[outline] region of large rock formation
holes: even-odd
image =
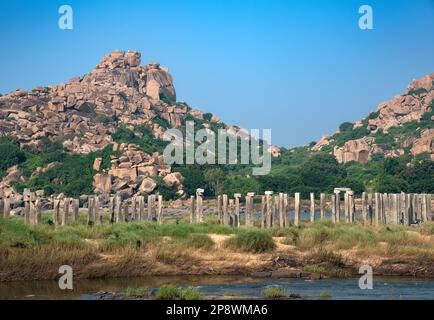
[[[348,140],[342,145],[338,145],[336,141],[342,133],[338,131],[334,136],[324,136],[310,149],[313,151],[319,151],[329,146],[338,161],[343,163],[354,161],[363,163],[369,161],[374,153],[379,153],[383,154],[387,157],[397,157],[404,154],[405,148],[409,148],[409,154],[416,155],[427,152],[434,161],[434,130],[432,127],[432,117],[434,94],[433,86],[434,84],[434,74],[429,74],[419,79],[413,81],[408,87],[407,93],[397,96],[391,100],[381,104],[377,107],[376,111],[370,114],[368,118],[357,122],[353,125],[352,130],[362,129],[366,129],[365,136],[355,139]],[[419,127],[414,130],[397,134],[390,133],[391,129],[400,127],[411,122],[421,122],[428,114],[429,120],[424,120],[425,127]],[[385,144],[377,141],[379,131],[383,135],[390,135],[393,145],[389,144]]]

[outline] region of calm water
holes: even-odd
[[[96,299],[96,293],[101,291],[116,292],[123,292],[129,287],[142,287],[157,288],[165,284],[174,284],[180,286],[197,286],[204,295],[220,299],[225,298],[231,299],[244,298],[260,298],[263,290],[268,287],[278,285],[286,288],[288,292],[315,299],[322,291],[331,294],[331,299],[373,299],[378,300],[401,299],[425,299],[434,300],[434,279],[423,279],[374,277],[374,290],[360,290],[358,286],[358,279],[330,279],[309,281],[304,279],[234,277],[222,276],[185,276],[168,277],[154,276],[152,277],[94,280],[75,280],[73,291],[63,291],[59,289],[56,281],[28,281],[0,283],[0,299]]]

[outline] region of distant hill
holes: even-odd
[[[364,163],[369,161],[374,156],[380,154],[386,157],[399,157],[405,154],[418,155],[425,153],[434,161],[434,93],[433,89],[434,79],[434,74],[429,74],[412,82],[408,87],[407,92],[379,105],[376,110],[369,114],[366,118],[354,123],[343,123],[334,135],[324,137],[312,147],[312,151],[326,150],[333,153],[339,162],[345,163],[352,161]]]

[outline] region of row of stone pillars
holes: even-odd
[[[432,220],[431,209],[431,194],[382,194],[378,193],[368,194],[364,192],[361,198],[361,215],[365,223],[380,224],[400,224],[409,225]],[[282,193],[273,196],[273,191],[267,191],[261,197],[261,206],[260,215],[261,227],[268,228],[275,226],[283,227],[291,225],[289,199],[288,194]],[[354,223],[356,209],[354,192],[346,188],[336,188],[331,196],[331,217],[333,222],[341,222]],[[221,224],[240,227],[240,202],[241,194],[235,193],[233,199],[229,199],[227,194],[217,196],[217,216]],[[203,209],[202,200],[203,189],[198,189],[196,196],[191,196],[191,206],[190,223],[203,223]],[[310,192],[310,203],[309,218],[310,222],[314,222],[316,209],[318,208],[320,221],[325,218],[326,194],[321,192],[319,199],[319,209],[315,204],[315,194]],[[253,206],[255,193],[248,193],[245,198],[245,226],[253,226],[253,215],[254,211]],[[301,193],[294,193],[294,219],[293,224],[296,226],[300,225],[301,217]],[[344,192],[342,204],[341,200],[341,192]],[[344,215],[341,219],[342,208]]]
[[[408,225],[432,221],[431,202],[431,194],[409,194],[363,193],[361,197],[361,216],[366,223],[379,224],[399,224]],[[108,213],[110,223],[148,220],[163,223],[163,196],[149,195],[146,204],[143,195],[124,200],[120,196],[110,197],[108,205]],[[269,228],[275,226],[284,227],[290,225],[290,207],[288,194],[284,193],[273,195],[273,191],[267,191],[261,198],[260,225],[264,228]],[[331,196],[331,215],[334,222],[344,221],[352,224],[355,219],[355,199],[354,192],[349,189],[337,188]],[[241,194],[237,193],[230,200],[226,194],[217,196],[217,215],[221,224],[240,227]],[[53,209],[52,220],[54,225],[67,225],[70,214],[73,221],[78,221],[79,205],[79,199],[65,198],[60,199],[52,198]],[[24,220],[26,224],[39,224],[41,219],[42,199],[26,189],[23,195],[24,205]],[[101,200],[97,195],[88,197],[87,220],[87,225],[98,225],[102,223],[103,207]],[[190,223],[204,223],[203,196],[204,189],[197,189],[196,196],[191,197]],[[254,203],[255,193],[248,193],[245,197],[244,215],[246,226],[254,226]],[[293,202],[294,218],[293,225],[298,226],[301,220],[301,200],[300,193],[295,193]],[[9,198],[1,198],[0,203],[0,212],[5,217],[9,217],[11,212],[11,204]],[[315,193],[310,193],[310,222],[315,221]],[[319,204],[320,219],[325,218],[325,209],[326,195],[321,192]],[[344,219],[340,218],[343,204]],[[341,202],[341,192],[345,193]]]

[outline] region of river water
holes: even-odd
[[[309,280],[297,278],[260,278],[233,276],[173,276],[169,277],[155,276],[136,278],[74,280],[72,291],[64,291],[59,289],[57,281],[25,281],[0,283],[0,299],[81,299],[90,300],[97,299],[99,292],[125,292],[128,287],[137,288],[141,287],[156,288],[166,284],[173,284],[183,287],[192,286],[197,287],[205,297],[219,299],[248,299],[261,298],[263,290],[271,286],[280,286],[285,288],[288,293],[298,294],[304,299],[320,299],[320,293],[326,293],[331,297],[327,298],[340,300],[353,299],[387,300],[394,299],[425,299],[434,300],[434,279],[420,279],[396,277],[374,277],[373,290],[361,290],[358,285],[358,278],[350,279],[335,279]]]

